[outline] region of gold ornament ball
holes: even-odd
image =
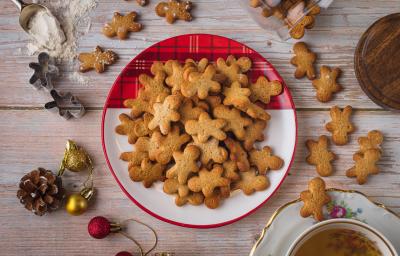
[[[88,205],[88,201],[82,195],[78,194],[72,194],[66,198],[66,211],[70,214],[76,216],[83,214],[87,209]]]

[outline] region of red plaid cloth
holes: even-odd
[[[151,74],[150,67],[155,60],[164,61],[175,59],[183,62],[188,58],[199,60],[202,58],[206,58],[211,61],[215,61],[220,57],[225,58],[231,54],[238,58],[242,56],[247,56],[252,60],[253,64],[252,68],[249,72],[250,81],[255,82],[259,76],[264,75],[270,80],[279,80],[284,86],[284,90],[281,95],[272,98],[270,103],[264,107],[270,109],[295,109],[289,92],[284,82],[273,66],[258,53],[245,45],[231,39],[215,35],[203,34],[188,34],[167,39],[156,44],[146,49],[130,62],[118,77],[115,82],[111,90],[105,106],[107,108],[124,108],[123,101],[129,98],[135,98],[140,87],[138,76],[143,73]]]

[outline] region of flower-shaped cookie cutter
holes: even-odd
[[[57,113],[62,117],[67,120],[71,118],[71,117],[78,118],[82,117],[85,113],[85,109],[84,107],[80,102],[77,97],[73,96],[70,92],[63,94],[58,93],[56,90],[52,89],[50,92],[51,95],[54,100],[45,104],[45,109],[49,110],[49,111]]]
[[[53,89],[52,81],[52,77],[56,77],[57,76],[59,72],[57,67],[51,64],[50,55],[45,52],[43,52],[38,55],[38,63],[33,62],[29,64],[29,67],[34,70],[34,72],[29,81],[30,84],[36,89],[40,89],[43,87],[49,91]]]

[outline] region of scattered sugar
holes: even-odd
[[[72,81],[78,83],[82,85],[84,85],[88,86],[89,84],[89,78],[76,71],[69,73],[68,78]]]

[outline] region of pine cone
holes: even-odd
[[[55,210],[61,206],[61,202],[65,195],[65,192],[62,186],[62,182],[61,178],[55,175],[52,171],[46,170],[42,168],[38,168],[38,170],[34,170],[22,177],[19,185],[19,189],[16,196],[20,199],[21,204],[24,204],[25,208],[40,216],[44,215],[46,212]]]

